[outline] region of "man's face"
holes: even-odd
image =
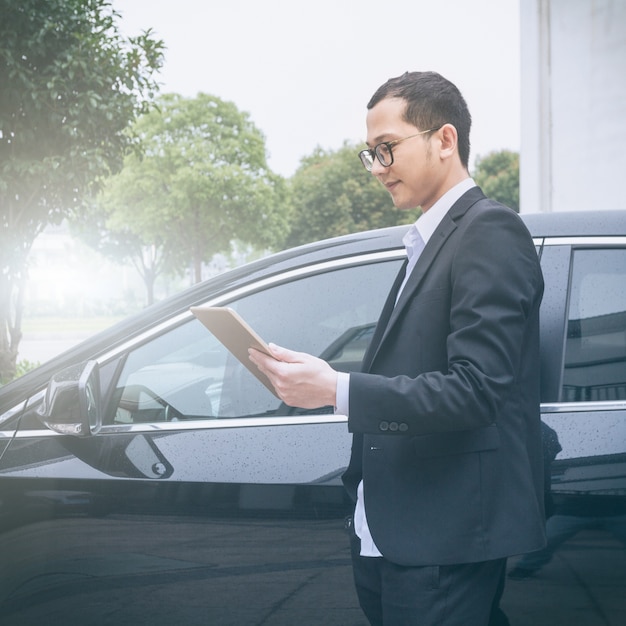
[[[442,174],[436,152],[437,140],[433,136],[437,133],[428,133],[406,139],[392,147],[393,161],[391,166],[384,168],[376,158],[371,172],[385,187],[391,195],[395,206],[401,209],[412,209],[421,205],[423,212],[429,209],[440,196],[441,178]],[[368,147],[372,149],[379,143],[403,139],[426,129],[417,128],[402,118],[406,107],[406,100],[399,98],[385,98],[368,111],[366,119]]]

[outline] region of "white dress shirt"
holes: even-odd
[[[407,253],[408,261],[405,278],[399,290],[396,303],[423,249],[446,214],[455,202],[467,191],[475,186],[473,179],[467,178],[446,192],[428,211],[424,212],[408,230],[403,239]],[[354,518],[354,528],[357,535],[361,540],[361,556],[376,557],[382,556],[375,544],[370,532],[366,517],[363,484],[361,479],[357,491],[357,500]],[[349,373],[338,372],[336,399],[336,413],[349,415]]]

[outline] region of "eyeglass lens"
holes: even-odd
[[[372,171],[374,160],[377,157],[379,161],[384,167],[390,166],[393,162],[393,158],[390,146],[386,143],[377,144],[373,149],[364,150],[359,153],[359,155],[363,164],[368,171]]]
[[[383,166],[387,167],[391,165],[393,161],[393,157],[391,151],[391,147],[386,143],[381,143],[376,145],[374,149],[376,155]]]
[[[365,168],[369,171],[371,171],[373,164],[373,156],[370,150],[364,150],[359,153],[359,156]]]

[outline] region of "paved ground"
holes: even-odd
[[[58,541],[51,546],[49,529],[39,523],[7,534],[13,541],[0,542],[4,559],[0,567],[14,563],[27,568],[38,555],[44,555],[48,575],[30,576],[24,571],[26,582],[11,594],[7,614],[1,615],[3,626],[37,626],[42,623],[91,624],[116,626],[149,623],[153,626],[177,624],[228,626],[364,626],[366,622],[358,609],[352,585],[348,551],[336,521],[302,521],[302,528],[286,521],[185,519],[113,515],[100,519],[68,519],[55,521]],[[626,580],[625,547],[605,533],[585,532],[562,547],[553,561],[534,577],[523,581],[507,581],[503,606],[512,626],[620,626],[626,623],[626,602],[623,591]],[[12,554],[19,533],[29,533],[30,555]]]
[[[43,363],[47,361],[84,340],[93,335],[95,333],[90,330],[69,330],[60,332],[37,332],[25,333],[19,347],[19,352],[18,361],[27,360],[32,363]]]

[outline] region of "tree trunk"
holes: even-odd
[[[19,343],[22,337],[21,326],[23,308],[24,286],[25,280],[20,277],[18,285],[14,285],[8,272],[1,272],[0,277],[0,383],[7,383],[15,377]],[[15,303],[14,311],[12,304]]]
[[[196,284],[202,281],[202,259],[199,255],[195,255],[193,262],[194,276],[194,280],[192,281]]]
[[[155,273],[152,268],[146,268],[144,276],[144,282],[146,287],[147,299],[147,305],[149,306],[154,303],[154,288],[156,277]]]

